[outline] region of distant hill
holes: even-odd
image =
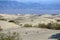
[[[40,9],[41,10],[43,10],[41,12],[45,12],[43,11],[48,12],[44,10],[60,10],[60,4],[56,3],[50,4],[45,4],[39,3],[35,3],[29,2],[31,3],[26,3],[15,1],[0,1],[0,13],[31,13],[29,12],[36,13],[40,13]]]

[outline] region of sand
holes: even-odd
[[[20,27],[20,26],[10,22],[4,21],[0,21],[0,26],[3,30],[7,29],[16,28]]]
[[[56,34],[60,33],[60,30],[53,30],[49,29],[51,30],[47,29],[35,28],[17,28],[15,29],[6,30],[3,32],[8,32],[8,31],[12,32],[16,32],[20,34],[20,38],[22,38],[22,40],[53,40],[57,40],[58,38],[57,39],[53,38],[54,39],[50,38],[52,37],[52,35],[58,36]]]
[[[21,38],[22,38],[22,40],[58,40],[58,39],[60,36],[58,36],[58,38],[55,39],[54,37],[53,39],[51,38],[52,36],[53,35],[57,36],[56,34],[60,34],[60,30],[54,30],[48,29],[36,28],[25,28],[21,26],[20,26],[17,24],[11,22],[5,21],[0,20],[0,27],[4,30],[2,32],[6,33],[6,32],[10,31],[11,32],[15,32],[19,33]],[[4,14],[5,15],[1,14],[3,17],[9,20],[12,19],[16,19],[18,17],[19,17],[18,20],[19,19],[18,23],[19,22],[23,24],[26,24],[24,23],[28,24],[27,23],[32,24],[34,25],[42,22],[42,23],[46,23],[45,24],[49,22],[56,22],[56,20],[55,19],[45,18],[44,19],[45,16],[48,17],[50,16],[46,16],[46,15],[42,17],[43,16],[36,16],[32,15],[34,16],[29,15],[21,16],[10,15]],[[33,22],[30,20],[33,19]],[[20,18],[24,18],[22,20]]]

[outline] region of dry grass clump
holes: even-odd
[[[60,24],[56,23],[48,23],[47,25],[43,24],[39,24],[36,26],[34,26],[34,27],[43,28],[49,29],[60,30]],[[32,25],[30,24],[24,24],[23,27],[33,27]]]
[[[9,20],[9,22],[14,22],[12,23],[16,22],[13,20]]]
[[[32,25],[30,24],[24,24],[23,28],[24,27],[32,27]]]
[[[54,23],[48,23],[47,25],[43,24],[38,24],[39,29],[40,28],[44,28],[51,29],[60,30],[60,24]]]
[[[8,21],[16,24],[19,25],[19,22],[15,20],[10,20]]]
[[[60,20],[56,19],[57,22],[60,22]]]
[[[54,23],[56,24],[52,24],[51,27],[51,28],[56,30],[60,30],[60,24]]]
[[[7,21],[7,19],[2,19],[4,18],[0,19],[0,20],[5,21]]]
[[[44,24],[38,24],[38,28],[46,28],[46,25]]]
[[[0,20],[5,21],[7,21],[7,19],[6,19],[2,16],[0,14]]]
[[[4,30],[2,29],[0,25],[0,31]]]
[[[20,37],[18,33],[14,32],[12,34],[9,32],[8,34],[2,33],[0,33],[0,40],[23,40],[18,37]]]

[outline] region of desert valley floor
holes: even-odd
[[[16,32],[20,34],[20,38],[21,38],[21,40],[60,40],[60,30],[46,29],[45,28],[35,28],[35,27],[29,27],[29,28],[23,27],[23,26],[21,26],[20,24],[25,24],[26,23],[32,24],[33,26],[36,25],[37,23],[39,23],[39,22],[44,23],[46,24],[53,21],[53,23],[56,23],[56,20],[55,20],[57,18],[57,15],[56,15],[53,17],[52,15],[42,15],[42,16],[34,15],[32,16],[32,15],[9,15],[9,14],[0,14],[1,18],[0,18],[0,26],[3,30],[2,32],[7,33],[9,31],[9,32]],[[17,21],[18,23],[17,24],[12,22],[8,22],[9,20],[19,20]],[[33,19],[33,22],[31,22],[31,19]],[[20,22],[20,24],[18,24]],[[18,18],[20,18],[18,19]],[[39,21],[39,20],[41,20]],[[48,20],[46,21],[46,20]],[[58,15],[59,16],[59,15]],[[54,17],[55,17],[55,18]],[[54,19],[53,18],[54,18]],[[59,19],[59,18],[58,18]],[[36,20],[35,20],[36,19]]]

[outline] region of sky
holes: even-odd
[[[60,4],[60,0],[0,0],[1,1],[15,1],[27,3],[32,2],[41,3],[43,3],[46,4],[44,3],[49,4],[54,4],[52,3],[56,4],[56,3]]]
[[[17,1],[27,2],[31,1],[29,2],[57,2],[58,1],[59,3],[60,0],[14,0]]]
[[[60,0],[0,0],[1,1],[15,1],[27,3],[28,1],[28,3],[31,2],[42,3],[46,4],[44,3],[49,4],[55,3],[56,5],[56,3],[60,4]]]
[[[60,0],[0,0],[1,1],[14,1],[25,2],[60,2]]]

